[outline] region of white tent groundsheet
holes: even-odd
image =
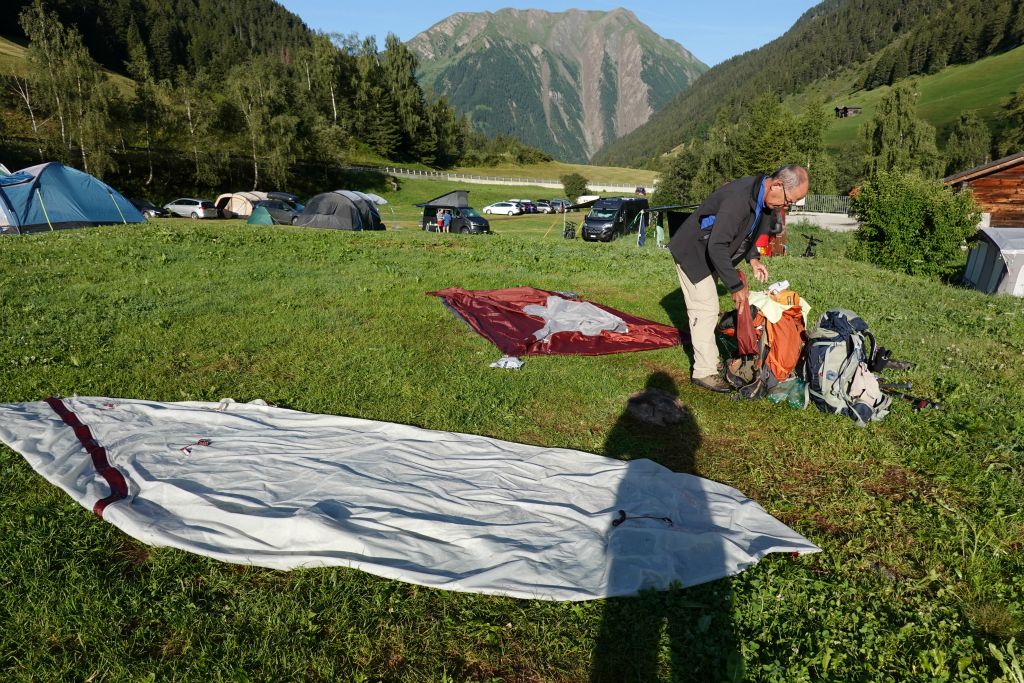
[[[37,472],[129,535],[153,545],[174,547],[230,562],[276,568],[346,566],[395,579],[443,589],[526,598],[577,601],[667,588],[675,581],[686,587],[738,573],[771,552],[811,553],[820,550],[732,488],[691,475],[674,473],[648,459],[625,462],[579,451],[522,445],[483,437],[345,417],[312,414],[255,404],[190,402],[172,403],[91,397],[0,405],[0,440],[24,456]]]

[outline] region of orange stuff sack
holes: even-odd
[[[780,320],[776,324],[767,323],[766,328],[769,350],[765,363],[780,382],[785,381],[793,372],[798,364],[804,348],[805,332],[805,326],[801,310],[799,306],[799,299],[795,292],[789,292],[797,297],[797,303],[786,310]]]

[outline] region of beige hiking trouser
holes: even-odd
[[[713,276],[709,276],[697,283],[692,283],[680,266],[675,264],[686,307],[693,350],[694,360],[691,376],[696,379],[718,374],[719,354],[715,339],[715,329],[720,317],[720,307],[716,284]]]

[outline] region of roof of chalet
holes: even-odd
[[[1024,162],[1024,152],[1019,152],[994,161],[980,165],[972,169],[948,176],[943,179],[944,184],[950,185],[952,184],[969,181]]]

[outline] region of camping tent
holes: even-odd
[[[269,211],[263,206],[257,206],[252,212],[246,224],[265,225],[274,225],[275,223]]]
[[[415,206],[423,208],[423,213],[420,219],[420,228],[426,230],[436,230],[436,224],[434,220],[438,210],[446,209],[450,210],[471,208],[468,202],[468,190],[455,190],[422,203],[415,204]],[[458,228],[453,225],[451,230],[457,232]],[[488,229],[482,231],[486,232],[490,229],[488,224]]]
[[[467,208],[470,206],[468,202],[468,190],[456,190],[440,196],[423,203],[419,203],[414,206],[434,209],[447,208]]]
[[[267,192],[243,192],[228,193],[219,195],[215,201],[215,206],[225,218],[246,217],[251,215],[256,202],[267,199]]]
[[[140,223],[145,220],[142,214],[117,191],[91,175],[56,162],[50,162],[23,169],[14,174],[0,177],[0,234],[11,234],[119,223]]]
[[[299,226],[346,230],[383,230],[384,226],[373,202],[360,192],[341,190],[318,194],[310,200],[295,223]]]
[[[975,244],[971,250],[963,278],[964,283],[987,293],[1007,293],[1024,298],[1024,230],[1017,228],[982,228],[977,231]]]

